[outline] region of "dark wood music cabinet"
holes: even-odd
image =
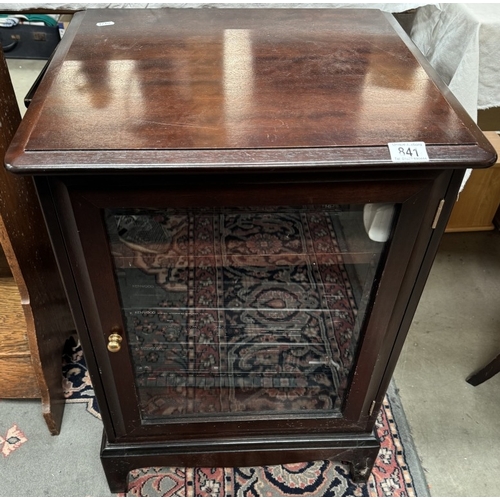
[[[356,479],[367,479],[380,446],[374,431],[375,420],[466,168],[490,166],[496,160],[493,149],[391,16],[370,10],[302,9],[195,9],[99,10],[75,14],[10,148],[5,164],[11,172],[33,175],[101,409],[105,429],[101,457],[112,491],[124,491],[129,470],[149,466],[232,466],[276,464],[325,459],[350,461]],[[388,145],[396,142],[394,157]]]

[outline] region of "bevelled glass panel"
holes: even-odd
[[[105,216],[128,344],[133,364],[141,415],[145,423],[181,416],[260,413],[275,414],[326,412],[340,415],[362,335],[363,321],[381,259],[391,231],[394,207],[386,205],[383,223],[375,238],[370,238],[372,217],[364,206],[249,207],[205,209],[107,209]]]

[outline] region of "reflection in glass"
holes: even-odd
[[[363,206],[328,206],[291,208],[275,207],[211,209],[106,209],[105,214],[126,332],[134,368],[142,417],[146,422],[183,415],[272,412],[278,414],[318,411],[340,413],[356,355],[365,311],[385,244],[370,241],[363,226]]]

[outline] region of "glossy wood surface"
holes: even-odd
[[[375,10],[301,9],[196,9],[98,10],[77,13],[35,97],[7,162],[14,171],[52,171],[66,169],[150,168],[154,165],[186,169],[201,165],[209,170],[221,165],[231,169],[252,165],[305,166],[390,164],[387,142],[425,141],[434,160],[455,166],[460,162],[488,166],[494,153],[470,125],[466,116],[454,111],[424,67],[414,56],[403,31],[391,17]],[[142,164],[133,153],[138,149],[144,153]]]

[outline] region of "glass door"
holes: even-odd
[[[120,208],[104,209],[103,214],[116,286],[119,297],[125,336],[129,351],[142,424],[153,424],[173,418],[225,415],[252,415],[327,414],[341,416],[362,336],[364,322],[395,218],[395,206],[386,204],[384,221],[373,238],[373,218],[364,204],[289,206],[263,206],[144,209]]]

